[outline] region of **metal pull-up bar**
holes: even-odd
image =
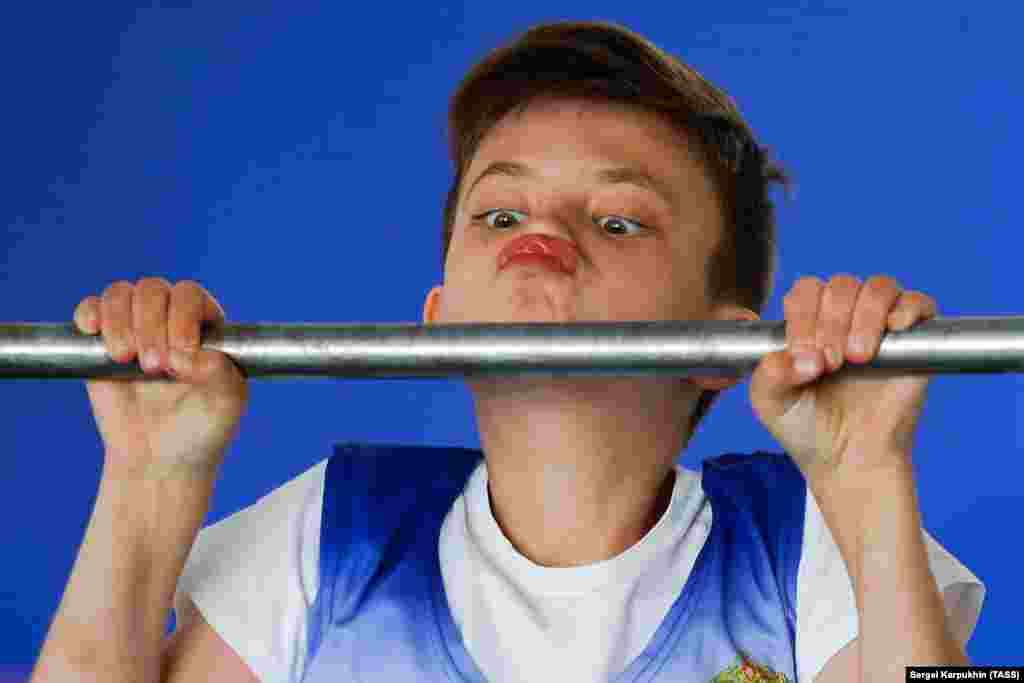
[[[230,323],[202,327],[201,346],[228,354],[249,378],[272,378],[320,376],[358,378],[432,378],[450,376],[544,374],[555,375],[691,376],[695,375],[738,376],[751,372],[765,355],[785,349],[785,321],[634,321],[555,323],[481,323],[444,325],[323,323]],[[935,373],[1002,373],[1024,371],[1024,316],[999,317],[937,317],[921,321],[908,330],[886,332],[876,357],[867,364],[846,363],[838,372]],[[145,375],[137,361],[117,364],[107,353],[100,335],[84,335],[71,323],[0,323],[0,379],[142,378],[160,381],[163,375]]]

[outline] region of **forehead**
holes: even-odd
[[[665,116],[649,110],[623,103],[582,99],[564,99],[542,98],[530,102],[525,108],[506,115],[482,138],[469,169],[481,168],[493,159],[534,157],[581,163],[603,162],[612,165],[629,165],[663,177],[672,182],[691,180],[694,174],[704,174],[696,144],[684,130],[676,128]]]

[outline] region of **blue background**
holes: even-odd
[[[798,188],[793,202],[777,192],[781,264],[765,319],[782,320],[781,299],[801,275],[887,274],[936,298],[942,316],[1022,314],[1018,229],[1022,98],[1020,65],[1007,57],[1020,43],[1012,2],[968,10],[968,3],[811,2],[645,3],[519,1],[512,3],[299,3],[213,3],[199,9],[177,4],[77,3],[7,7],[0,19],[0,133],[3,143],[0,213],[0,321],[67,322],[79,300],[117,280],[151,275],[200,281],[224,305],[229,321],[420,322],[424,296],[440,280],[441,206],[452,175],[444,149],[447,100],[464,71],[496,45],[536,22],[557,19],[607,19],[626,24],[677,55],[734,97],[761,141],[794,172]],[[6,434],[0,502],[0,670],[26,676],[39,651],[72,567],[95,500],[103,450],[82,381],[0,382],[0,432]],[[914,451],[925,528],[988,585],[987,601],[967,651],[976,664],[1023,664],[1018,637],[1024,593],[1019,580],[1021,487],[1019,375],[937,376],[930,388]],[[459,380],[301,380],[253,381],[250,404],[215,491],[208,524],[233,513],[326,457],[335,440],[376,440],[479,446],[471,396]],[[780,450],[749,407],[749,379],[719,400],[682,459],[689,466],[726,451]]]

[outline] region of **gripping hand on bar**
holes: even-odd
[[[182,281],[172,286],[166,279],[151,277],[134,284],[122,281],[112,283],[100,297],[88,296],[76,306],[73,325],[43,326],[43,335],[33,332],[38,326],[20,326],[9,336],[6,326],[0,344],[5,369],[26,359],[22,343],[33,338],[32,348],[49,356],[44,366],[59,371],[38,376],[87,377],[86,387],[105,449],[104,473],[116,479],[186,477],[210,481],[219,468],[227,447],[236,434],[248,400],[248,386],[242,370],[227,356],[202,344],[201,325],[222,325],[224,311],[212,296],[196,282]],[[143,381],[102,381],[98,380],[127,378],[177,380],[158,383]],[[35,373],[41,368],[32,360]]]

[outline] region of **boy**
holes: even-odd
[[[786,449],[784,453],[727,454],[705,462],[700,475],[675,463],[717,393],[737,383],[734,378],[477,376],[468,378],[483,449],[342,443],[333,455],[249,507],[187,539],[185,564],[173,598],[179,625],[161,660],[161,680],[320,681],[348,680],[585,681],[848,681],[902,674],[904,664],[966,664],[962,649],[977,620],[985,587],[919,527],[908,467],[913,424],[926,379],[855,384],[824,377],[813,394],[806,383],[846,362],[866,362],[887,325],[905,327],[937,312],[929,297],[901,290],[891,279],[839,276],[827,283],[804,278],[787,298],[787,343],[817,342],[816,367],[798,381],[790,351],[764,358],[751,380],[754,410]],[[445,207],[444,284],[432,289],[424,304],[423,323],[683,319],[755,320],[768,298],[773,269],[774,216],[767,185],[789,178],[763,154],[729,98],[684,65],[625,28],[596,21],[539,25],[472,68],[453,98],[450,118],[455,179]],[[835,443],[815,422],[822,409],[850,408]],[[890,402],[899,420],[857,419],[872,400]],[[167,283],[148,282],[145,292],[162,292],[175,318]],[[859,332],[871,335],[863,352],[846,345]]]

